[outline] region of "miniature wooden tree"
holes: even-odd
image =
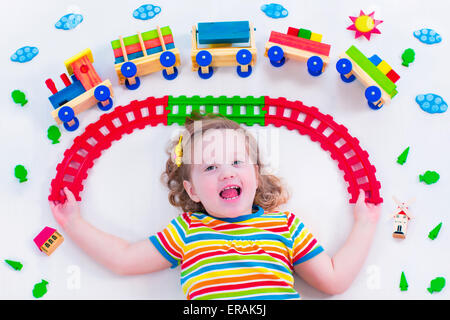
[[[27,171],[23,165],[18,165],[15,167],[14,174],[15,172],[15,177],[19,179],[20,183],[27,181]]]
[[[49,127],[47,131],[47,136],[52,142],[52,144],[56,144],[60,142],[59,139],[61,137],[61,133],[58,127],[54,125],[53,125]]]

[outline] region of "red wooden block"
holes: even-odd
[[[289,27],[287,33],[289,35],[291,35],[297,37],[299,32],[299,29],[291,27]]]
[[[393,83],[396,83],[400,77],[392,68],[386,75]]]
[[[283,34],[275,31],[272,31],[269,38],[269,42],[277,43],[278,44],[311,52],[319,54],[326,56],[329,56],[331,46],[330,45],[302,38],[297,38],[299,37],[294,38],[290,35]]]

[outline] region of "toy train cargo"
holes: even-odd
[[[329,57],[331,46],[322,42],[322,35],[310,31],[306,29],[297,29],[289,26],[287,34],[274,31],[271,32],[269,39],[265,46],[265,56],[269,58],[271,64],[275,67],[280,67],[285,64],[286,58],[307,62],[307,68],[309,73],[313,76],[318,76],[323,73],[326,66],[329,62]]]
[[[339,72],[342,80],[348,83],[353,81],[357,78],[366,87],[365,96],[368,102],[369,107],[375,110],[379,109],[386,103],[387,103],[398,93],[396,89],[397,87],[395,83],[401,78],[389,65],[388,63],[376,55],[374,55],[369,59],[354,46],[351,46],[347,51],[341,54],[336,66],[337,71]]]
[[[170,80],[174,79],[178,76],[178,71],[176,67],[180,65],[180,55],[179,50],[175,47],[172,32],[168,25],[162,28],[156,27],[156,29],[123,38],[121,37],[117,40],[111,41],[111,45],[114,53],[115,61],[115,69],[119,79],[119,84],[125,84],[126,87],[131,90],[137,89],[140,85],[140,76],[146,75],[155,72],[161,71],[165,79]]]
[[[254,27],[247,21],[231,21],[229,22],[216,22],[200,23],[192,28],[192,48],[191,55],[193,71],[198,71],[199,76],[203,79],[209,79],[213,74],[213,67],[230,66],[237,66],[237,72],[240,77],[248,77],[252,72],[252,67],[256,62],[256,49],[254,35]]]
[[[73,131],[79,127],[79,119],[75,116],[96,104],[102,111],[106,111],[112,108],[113,104],[112,98],[113,94],[112,85],[109,80],[102,81],[94,68],[92,64],[94,60],[90,49],[86,49],[64,62],[68,73],[71,77],[71,81],[65,73],[61,74],[61,78],[66,87],[58,91],[52,79],[47,79],[45,83],[53,95],[48,98],[54,109],[52,115],[57,124],[63,124],[66,130]]]

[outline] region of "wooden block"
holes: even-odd
[[[300,28],[299,30],[298,37],[305,39],[306,39],[310,40],[312,31],[306,29]]]
[[[400,78],[400,76],[392,69],[385,75],[394,83],[396,83]]]
[[[230,22],[220,22],[198,23],[198,43],[201,44],[228,43],[241,43],[248,42],[250,37],[250,27],[248,21],[232,21]]]
[[[158,38],[158,33],[156,29],[141,33],[143,41],[145,42],[145,41]],[[139,39],[138,34],[126,37],[123,38],[124,44],[126,46],[139,43]],[[167,26],[160,28],[160,29],[163,36],[170,35],[172,35],[172,32],[169,26]],[[111,41],[112,50],[120,48],[121,46],[119,39]]]
[[[65,61],[64,62],[65,65],[69,75],[72,75],[73,73],[72,67],[71,64],[75,61],[76,61],[85,56],[87,56],[92,64],[94,61],[92,53],[90,49],[88,48],[70,58]]]
[[[389,94],[392,99],[397,93],[396,89],[396,85],[389,79],[363,54],[354,46],[352,46],[346,51],[346,55],[347,55],[371,78],[380,86],[382,90],[383,90]]]
[[[287,33],[289,35],[291,35],[297,37],[299,32],[299,29],[291,27],[289,27]]]
[[[383,60],[383,61],[379,62],[381,63],[377,65],[377,68],[381,71],[386,75],[391,69],[392,71],[392,68],[387,62]]]
[[[140,58],[145,56],[142,51],[139,51],[134,53],[127,55],[128,61],[133,61],[133,63],[135,59]],[[146,55],[150,55],[163,52],[163,50],[162,46],[158,46],[158,47],[151,48],[146,50]],[[119,58],[115,58],[115,64],[126,62],[124,58],[122,57],[117,57]],[[175,47],[173,43],[166,44],[166,50],[172,49],[176,48]]]
[[[319,34],[312,32],[311,35],[310,40],[318,42],[321,42],[322,38],[322,36],[323,35]]]
[[[289,35],[287,35],[274,31],[272,31],[268,41],[278,44],[283,45],[290,47],[312,52],[325,56],[329,56],[331,46],[330,45],[314,41],[307,39],[299,38],[295,38]]]
[[[307,62],[308,59],[313,56],[319,56],[323,61],[323,65],[324,63],[323,69],[329,62],[329,57],[324,55],[317,54],[313,52],[294,48],[277,44],[275,43],[267,42],[265,48],[265,55],[267,58],[267,52],[270,48],[271,47],[275,45],[279,46],[283,49],[284,53],[284,56],[289,59],[297,60],[305,62]]]
[[[88,56],[84,56],[79,59],[71,63],[71,67],[75,76],[82,84],[85,90],[89,90],[99,84],[101,80],[95,69],[92,64]]]
[[[381,62],[382,60],[378,55],[374,54],[375,55],[371,55],[373,56],[368,59],[376,66],[378,66]]]
[[[143,41],[144,45],[147,50],[150,49],[161,46],[160,43],[159,38],[154,38],[156,39],[146,40],[148,41]],[[142,52],[141,46],[140,42],[135,44],[129,45],[125,47],[127,55],[128,54],[132,54],[138,52]],[[114,54],[114,58],[123,57],[123,53],[120,47],[116,49],[113,49]],[[173,40],[173,36],[171,35],[165,35],[167,36],[163,36],[164,41],[166,45],[174,42]]]

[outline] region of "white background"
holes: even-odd
[[[415,102],[415,95],[422,93],[437,93],[450,103],[448,76],[449,4],[445,1],[279,1],[290,11],[287,18],[276,20],[266,17],[259,7],[271,1],[115,1],[12,1],[0,12],[2,48],[0,52],[1,79],[0,110],[0,259],[20,260],[25,267],[17,273],[4,263],[0,263],[0,299],[33,299],[32,287],[42,279],[49,281],[48,292],[42,299],[185,299],[179,283],[179,268],[146,275],[128,277],[115,275],[89,258],[69,238],[49,257],[38,250],[32,239],[47,225],[61,230],[52,217],[47,200],[50,182],[66,148],[70,147],[73,139],[103,114],[95,107],[80,115],[80,128],[74,133],[62,132],[61,143],[53,146],[46,136],[48,127],[53,124],[45,79],[51,77],[59,88],[64,87],[58,76],[65,71],[63,61],[87,47],[91,48],[95,60],[94,66],[102,79],[112,79],[115,106],[128,104],[131,100],[168,95],[225,95],[285,97],[319,109],[347,127],[369,153],[382,185],[383,211],[374,241],[365,264],[349,290],[333,297],[322,294],[297,277],[294,285],[304,299],[449,299],[450,289],[431,295],[425,290],[436,276],[443,276],[450,280],[450,242],[448,200],[450,188],[449,113],[434,115],[423,112]],[[179,126],[168,127],[149,127],[122,138],[98,159],[85,182],[81,205],[83,217],[98,228],[132,241],[142,240],[162,229],[180,211],[169,204],[166,190],[159,181],[166,158],[164,148]],[[292,198],[284,208],[299,215],[331,256],[343,245],[353,223],[352,206],[348,204],[347,185],[335,161],[315,143],[295,132],[282,129],[254,127],[255,131],[267,130],[280,143],[271,153],[271,157],[280,161],[275,168],[291,190]],[[238,78],[234,68],[218,68],[210,80],[202,80],[190,69],[191,26],[199,21],[249,20],[254,24],[259,59],[249,79]],[[143,77],[141,87],[134,92],[118,86],[110,40],[153,29],[157,25],[171,27],[182,61],[177,79],[167,82],[159,72]],[[367,56],[377,54],[388,62],[402,77],[397,83],[399,94],[379,111],[370,110],[364,99],[364,87],[357,81],[347,85],[341,81],[334,67],[338,56],[353,43]],[[323,42],[331,44],[331,62],[324,74],[316,78],[308,75],[305,63],[290,61],[278,70],[262,55],[271,30],[286,32],[289,26],[306,28],[323,35]],[[388,217],[395,209],[392,195],[404,200],[416,197],[410,212],[416,217],[410,222],[406,240],[392,239],[393,221]],[[354,32],[345,29],[352,23],[348,17],[358,15],[361,9],[384,21],[379,27],[381,34],[372,36],[370,42],[364,38],[354,39]],[[24,45],[37,46],[40,52],[31,62],[22,64],[10,62],[10,55]],[[420,43],[412,32],[425,27],[434,29],[443,36],[442,44],[430,46]],[[65,31],[53,27],[59,18],[70,12],[82,13],[84,20],[75,30]],[[161,13],[152,20],[143,21],[132,18],[133,10],[146,3],[160,5]],[[442,175],[438,183],[428,186],[418,181],[418,174],[433,169]],[[416,51],[416,61],[408,68],[401,66],[401,54],[408,47]],[[21,163],[28,169],[28,182],[20,184],[14,176],[14,165]],[[24,108],[12,102],[11,93],[15,88],[24,91],[29,101]],[[408,146],[412,147],[406,164],[400,167],[395,159]],[[442,220],[443,226],[437,240],[427,239],[428,232]],[[407,292],[401,292],[398,287],[403,270],[410,286]]]

